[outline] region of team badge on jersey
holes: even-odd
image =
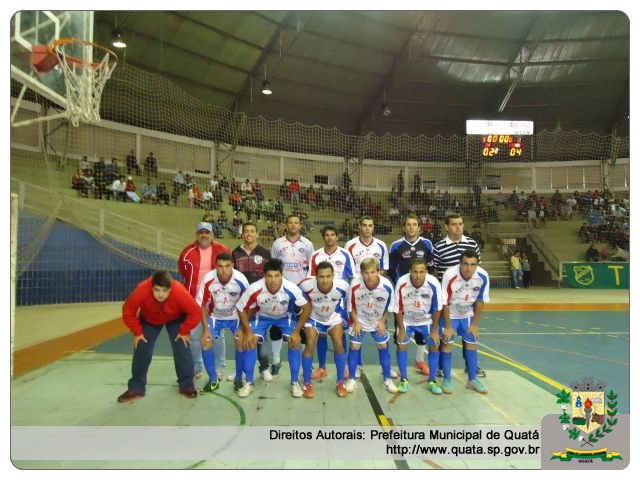
[[[263,260],[262,256],[258,255],[257,255],[255,256],[254,257],[254,263],[260,265],[258,264],[262,264]]]

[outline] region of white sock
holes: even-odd
[[[416,362],[420,362],[424,361],[424,357],[425,353],[426,345],[416,345]]]
[[[272,340],[271,344],[272,348],[273,364],[277,364],[281,362],[280,356],[281,348],[283,344],[283,340],[281,339],[279,340]]]

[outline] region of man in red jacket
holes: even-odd
[[[178,261],[178,269],[184,278],[184,286],[188,289],[191,296],[195,298],[200,280],[208,273],[216,267],[216,261],[219,254],[225,252],[231,254],[231,250],[224,245],[214,241],[211,222],[198,222],[196,232],[196,240],[183,249]],[[191,332],[190,345],[194,369],[193,373],[198,379],[202,374],[203,366],[200,339],[202,332],[202,323],[199,323]],[[214,342],[214,352],[216,365],[221,369],[224,365],[225,353],[225,342],[222,332],[219,341]]]
[[[172,278],[169,272],[161,270],[153,273],[151,277],[139,283],[123,305],[123,321],[132,332],[134,351],[132,363],[132,376],[128,383],[128,390],[118,397],[118,402],[122,403],[132,401],[145,395],[147,374],[151,361],[156,340],[164,325],[171,341],[180,394],[191,399],[197,396],[193,381],[193,364],[189,348],[189,333],[200,322],[202,315],[200,307],[182,284]]]

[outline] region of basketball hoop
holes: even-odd
[[[117,55],[107,48],[89,41],[73,38],[61,38],[48,47],[49,57],[56,56],[64,77],[67,97],[67,116],[73,125],[77,127],[81,121],[88,123],[100,122],[99,108],[104,87],[111,75],[117,64]],[[57,65],[51,61],[43,62],[39,66],[41,72],[49,71]]]

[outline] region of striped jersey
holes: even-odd
[[[413,284],[409,273],[399,279],[396,285],[396,295],[398,306],[398,312],[403,313],[403,323],[407,326],[413,326],[428,325],[432,324],[432,317],[434,313],[442,310],[443,306],[442,290],[439,282],[434,276],[427,274],[423,285],[418,287]]]
[[[311,261],[310,275],[315,276],[318,264],[324,261],[328,262],[334,267],[334,278],[348,281],[355,276],[355,268],[353,259],[346,249],[338,246],[336,251],[330,254],[326,252],[324,247],[317,250],[313,253]]]
[[[460,266],[458,265],[446,270],[442,279],[443,305],[449,305],[450,319],[457,319],[473,317],[473,306],[476,301],[480,300],[487,304],[490,301],[489,296],[490,283],[488,273],[480,267],[477,267],[476,271],[470,279],[465,280],[460,273]]]
[[[308,277],[300,283],[299,287],[311,303],[312,307],[312,312],[310,318],[322,324],[331,325],[341,322],[348,319],[347,306],[347,300],[349,285],[346,281],[339,279],[334,279],[331,290],[325,293],[320,290],[315,277]]]
[[[385,242],[374,237],[372,237],[370,244],[364,244],[358,236],[346,242],[344,249],[345,248],[350,253],[353,259],[355,267],[355,274],[360,275],[360,263],[367,258],[376,258],[380,264],[380,270],[387,270],[389,267],[389,253]]]
[[[476,241],[469,237],[463,235],[459,243],[456,243],[450,240],[448,236],[435,243],[433,251],[434,263],[438,277],[442,277],[443,273],[449,268],[459,264],[462,252],[469,249],[474,249],[480,258],[480,250]]]
[[[389,249],[390,266],[389,269],[389,277],[394,281],[409,272],[411,262],[416,258],[421,258],[425,260],[428,266],[433,265],[433,246],[431,241],[419,236],[414,242],[410,242],[403,237],[393,242]]]
[[[196,296],[196,302],[201,306],[208,306],[207,312],[209,316],[219,320],[237,320],[238,316],[236,308],[236,305],[241,296],[247,288],[249,284],[245,276],[240,272],[234,269],[231,277],[225,284],[220,280],[218,276],[217,270],[214,269],[205,275],[200,283]]]
[[[283,278],[281,287],[275,294],[268,291],[264,278],[248,286],[236,306],[237,310],[248,312],[255,310],[256,316],[277,320],[288,319],[290,314],[293,315],[295,311],[295,305],[300,307],[308,303],[302,292],[295,284],[284,278]]]
[[[275,240],[272,245],[271,254],[272,258],[276,258],[282,260],[283,264],[283,277],[297,285],[308,275],[311,259],[314,249],[312,242],[303,236],[299,236],[297,240],[293,242],[285,235]]]
[[[370,290],[361,277],[357,277],[351,282],[348,307],[348,312],[355,312],[363,331],[368,332],[375,331],[377,322],[379,322],[387,311],[392,313],[397,311],[396,299],[393,284],[385,277],[379,275],[379,281],[377,286]]]

